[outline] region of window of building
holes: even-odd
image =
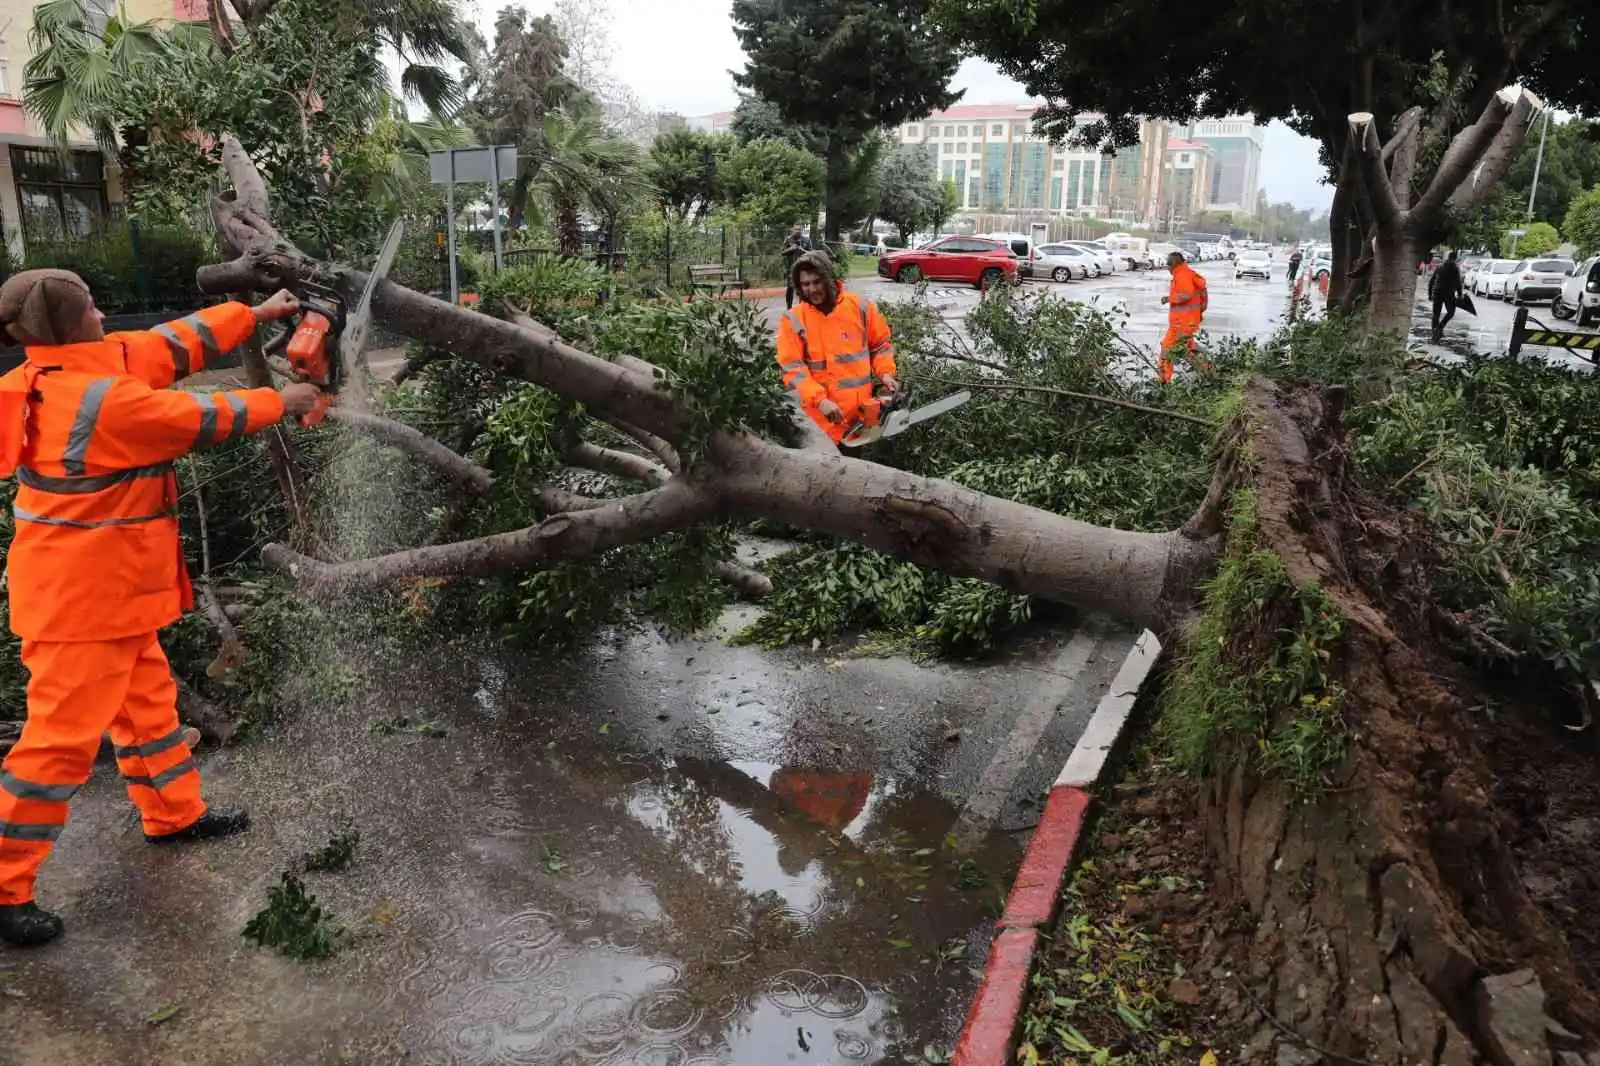
[[[964,206],[970,208],[977,207],[981,202],[981,187],[980,178],[975,175],[969,178]]]
[[[967,183],[966,178],[967,164],[965,160],[959,160],[954,163],[953,183],[958,191],[966,188]]]
[[[1016,136],[1024,136],[1029,133],[1030,123],[1023,121],[1013,122],[1013,131]]]
[[[85,238],[97,231],[108,213],[107,191],[101,154],[97,151],[72,151],[62,154],[53,149],[11,145],[10,151],[11,164],[21,210],[24,243],[45,242]]]
[[[0,58],[0,96],[4,96],[8,97],[12,95],[9,82],[9,62],[4,58]]]
[[[958,142],[955,149],[956,153],[964,155],[968,152],[968,144],[965,142]]]
[[[940,174],[941,178],[946,179],[952,178],[953,174],[953,161],[949,159],[945,159],[940,165]]]
[[[905,127],[905,135],[910,138],[915,138],[919,137],[920,131],[919,125],[915,124],[912,124]]]
[[[968,126],[962,125],[957,127],[957,137],[968,137]]]
[[[951,137],[955,136],[955,127],[952,125],[945,125],[943,129],[943,133],[945,137]]]
[[[1052,168],[1053,172],[1058,173],[1063,172],[1065,165],[1065,160],[1061,158],[1057,158],[1052,161]]]
[[[996,123],[991,126],[991,137],[1002,137],[1005,133],[1005,128],[1003,124],[999,123]]]

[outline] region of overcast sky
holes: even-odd
[[[737,101],[730,71],[744,67],[744,57],[732,27],[730,0],[589,0],[610,9],[609,31],[614,51],[611,76],[631,86],[647,107],[691,116],[732,109]],[[1333,190],[1323,183],[1315,143],[1274,122],[1267,128],[1261,181],[1273,201],[1286,200],[1300,207],[1327,208]],[[1025,90],[986,61],[964,61],[953,84],[966,92],[964,103],[1014,103],[1028,100]],[[507,4],[497,0],[476,0],[477,24],[491,42],[495,14]],[[549,12],[554,0],[525,0],[520,5],[536,15]]]

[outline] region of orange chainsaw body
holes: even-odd
[[[325,289],[301,292],[303,308],[302,317],[286,347],[285,356],[296,378],[314,385],[321,391],[316,407],[298,420],[303,426],[312,427],[324,420],[328,408],[336,402],[342,369],[337,348],[345,319],[342,300],[336,294]]]

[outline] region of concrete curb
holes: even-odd
[[[1047,796],[1046,804],[1010,893],[985,968],[983,979],[972,1003],[950,1066],[1009,1066],[1014,1060],[1018,1025],[1033,961],[1041,935],[1048,932],[1091,805],[1092,791],[1123,732],[1143,686],[1161,654],[1163,647],[1153,632],[1146,630],[1135,643]]]

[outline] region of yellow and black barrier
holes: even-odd
[[[1600,362],[1600,333],[1572,330],[1555,330],[1547,328],[1536,322],[1530,326],[1528,308],[1522,307],[1517,310],[1514,321],[1508,355],[1514,360],[1519,357],[1522,345],[1529,344],[1558,348],[1578,352],[1593,362]]]

